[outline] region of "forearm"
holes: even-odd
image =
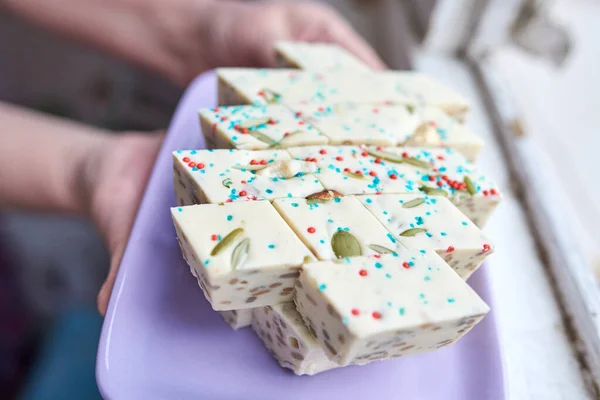
[[[56,211],[80,214],[87,214],[89,206],[86,196],[89,192],[86,169],[93,168],[98,155],[114,139],[108,132],[65,120],[49,116],[6,104],[0,102],[0,208],[8,207],[42,211]]]
[[[187,19],[207,18],[205,10],[214,0],[22,0],[0,0],[4,2],[5,7],[17,14],[47,29],[78,41],[95,46],[134,63],[159,73],[171,80],[182,85],[186,84],[186,60],[190,38],[196,35],[196,32],[186,32],[187,27],[199,25],[186,23]]]

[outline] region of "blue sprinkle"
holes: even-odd
[[[387,302],[387,306],[390,307],[392,306],[392,303],[391,302]]]
[[[198,152],[196,150],[192,150],[191,152],[190,150],[190,154],[194,155],[195,154]]]
[[[462,224],[463,226],[467,226],[467,222],[465,221],[463,221]]]
[[[387,233],[387,237],[391,240],[392,243],[396,243],[396,239],[393,237],[391,233]]]
[[[270,249],[274,249],[275,247],[275,245],[273,244],[269,244],[268,247]]]
[[[443,236],[447,236],[447,233],[445,232],[440,232],[440,235]]]
[[[425,276],[424,279],[424,281],[428,282],[429,281],[432,279],[428,276]]]
[[[372,200],[369,198],[367,198],[366,201],[368,203],[372,203]]]
[[[335,222],[331,219],[328,219],[327,221],[328,223],[332,223]]]
[[[431,233],[427,232],[426,231],[426,236],[430,238],[433,236]]]
[[[380,262],[376,262],[375,265],[376,268],[380,269],[382,268],[382,264]]]
[[[388,273],[385,274],[386,278],[391,279],[391,275]]]
[[[321,291],[324,291],[326,288],[326,284],[322,284],[317,288]]]
[[[349,322],[347,317],[343,317],[342,320],[343,325],[347,325],[348,323]]]
[[[208,259],[204,261],[204,265],[208,265],[210,261],[210,259],[209,261]]]
[[[421,254],[426,254],[426,251],[424,250],[419,250]]]
[[[453,298],[448,298],[447,301],[449,303],[454,303],[455,301],[455,299]]]
[[[341,202],[341,198],[337,197],[334,199],[334,202],[338,203]]]
[[[227,217],[227,221],[231,221],[233,218],[233,216],[232,215],[228,215]]]
[[[423,225],[423,221],[422,217],[418,216],[416,217],[415,218],[415,219],[417,223],[417,225]]]
[[[269,194],[272,194],[273,192],[274,191],[270,189],[266,189],[265,192]]]
[[[325,244],[325,242],[322,238],[320,241],[321,244]]]
[[[177,154],[181,154],[182,152],[182,150],[177,150]]]
[[[182,207],[178,207],[178,211],[181,212],[183,211]]]
[[[414,266],[414,262],[413,261],[410,261],[408,262],[409,266],[412,266],[410,267]]]
[[[291,203],[291,206],[294,207],[298,207],[299,206],[298,203]]]
[[[405,309],[406,308],[403,307],[399,308],[399,314],[402,316],[406,315],[405,314]]]

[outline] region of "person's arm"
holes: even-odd
[[[86,214],[88,208],[85,196],[87,189],[86,177],[84,171],[89,168],[87,163],[112,142],[107,132],[81,124],[49,116],[6,104],[0,103],[0,208],[18,208],[43,211],[58,211],[79,214]]]
[[[277,40],[325,41],[337,43],[345,47],[374,68],[384,68],[384,64],[360,36],[332,9],[321,4],[310,2],[269,2],[218,0],[0,0],[11,11],[47,29],[84,43],[96,46],[131,62],[162,74],[170,80],[184,86],[198,74],[206,70],[221,66],[245,66],[268,67],[276,65],[272,43]]]
[[[162,141],[162,134],[126,132],[118,134],[9,105],[0,102],[0,208],[15,208],[27,210],[62,212],[86,216],[92,219],[108,246],[111,256],[111,264],[109,274],[98,296],[99,311],[104,315],[116,275],[143,192]]]

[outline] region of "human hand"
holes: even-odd
[[[163,138],[162,132],[153,134],[139,133],[128,133],[108,138],[102,146],[95,149],[86,160],[82,168],[82,187],[83,195],[87,197],[88,211],[95,224],[105,241],[110,253],[110,267],[108,275],[98,295],[97,302],[100,313],[104,315],[106,311],[117,273],[141,199]]]
[[[218,67],[238,66],[253,67],[276,67],[274,42],[280,40],[336,43],[347,49],[374,69],[385,69],[385,65],[371,48],[336,11],[325,5],[313,2],[271,2],[217,1],[179,0],[186,2],[192,9],[187,9],[186,16],[178,19],[179,23],[177,27],[169,25],[172,31],[163,36],[173,38],[173,49],[177,51],[181,67],[175,80],[185,85],[201,72]]]

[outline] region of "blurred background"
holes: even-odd
[[[550,179],[564,189],[559,193],[562,217],[580,246],[587,265],[600,271],[599,237],[596,227],[600,226],[599,187],[595,182],[598,136],[594,129],[600,125],[597,95],[600,91],[600,47],[597,42],[600,32],[600,1],[593,0],[524,1],[519,0],[329,0],[373,46],[393,69],[409,69],[420,54],[449,56],[485,62],[500,72],[514,106],[509,117],[515,134],[529,136],[549,161]],[[95,311],[95,299],[108,267],[108,255],[93,227],[86,221],[54,215],[34,215],[2,211],[0,224],[0,398],[44,399],[49,397],[48,387],[71,381],[70,393],[59,398],[96,398],[94,374],[95,351],[102,320]],[[166,127],[182,91],[152,74],[133,68],[103,54],[54,36],[3,12],[0,16],[0,99],[106,128],[146,130]]]

